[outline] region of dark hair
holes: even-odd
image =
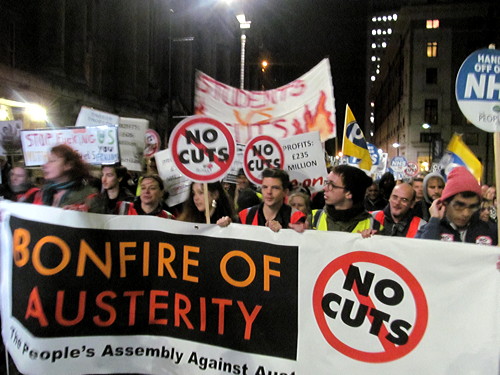
[[[146,179],[152,179],[158,182],[160,190],[164,191],[164,184],[162,180],[159,175],[155,174],[145,174],[147,175],[143,175],[141,181],[143,181]]]
[[[259,204],[260,200],[257,194],[253,189],[249,188],[246,188],[238,192],[237,204],[238,210],[239,211]]]
[[[281,180],[283,189],[289,189],[290,187],[290,181],[289,176],[287,172],[281,169],[275,168],[266,168],[262,173],[262,179],[267,178],[276,178]]]
[[[82,180],[86,179],[90,176],[89,171],[89,165],[84,161],[79,153],[69,146],[65,144],[61,144],[53,147],[50,152],[63,159],[65,163],[71,164],[71,169],[67,173],[71,181],[77,181],[82,182]]]
[[[413,184],[413,182],[423,182],[423,178],[419,177],[416,177],[411,180],[411,184]]]
[[[128,172],[127,168],[119,164],[111,164],[109,165],[103,165],[101,166],[101,170],[106,167],[112,168],[115,172],[116,175],[118,179],[123,179],[127,177],[128,173]]]
[[[463,191],[465,192],[460,192],[451,196],[444,200],[444,202],[449,203],[458,195],[460,195],[464,198],[471,198],[475,196],[479,197],[480,198],[477,193],[470,191]]]
[[[208,191],[212,193],[218,192],[218,197],[216,200],[216,206],[213,214],[212,214],[210,219],[211,223],[216,223],[217,220],[225,216],[229,216],[233,221],[235,218],[234,209],[233,205],[226,192],[221,182],[207,183]],[[189,198],[183,204],[182,212],[177,220],[198,223],[206,223],[205,212],[199,212],[194,203],[193,183],[190,188]]]
[[[367,189],[373,182],[372,178],[368,176],[365,172],[358,168],[347,165],[338,165],[333,168],[332,172],[337,175],[341,176],[344,185],[347,191],[351,192],[353,204],[357,204],[363,202],[365,195]]]

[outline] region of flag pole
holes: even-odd
[[[494,132],[494,149],[495,171],[495,181],[496,191],[499,192],[498,188],[500,185],[500,132]],[[500,221],[498,215],[499,211],[497,207],[497,229],[499,234],[500,232]]]

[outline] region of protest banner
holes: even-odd
[[[233,224],[227,227],[180,222],[153,217],[100,215],[4,201],[0,202],[2,251],[1,255],[2,335],[7,348],[20,372],[32,374],[144,373],[193,374],[331,374],[333,369],[339,373],[358,375],[373,374],[498,374],[499,368],[500,326],[499,322],[500,274],[494,265],[500,254],[498,247],[379,236],[364,240],[359,234],[315,231],[300,233],[286,229],[276,233],[264,227]]]
[[[119,117],[119,127],[118,132],[119,136],[120,152],[122,164],[124,166],[131,171],[137,171],[139,172],[143,170],[143,155],[145,147],[145,135],[149,125],[149,121],[145,120],[146,119]]]
[[[80,128],[75,127],[56,129],[26,130],[21,130],[21,139],[24,158],[26,166],[39,166],[44,164],[47,160],[51,148],[60,144],[66,144],[70,146],[80,154],[85,162],[95,165],[115,164],[120,161],[117,126],[96,126],[92,127]]]
[[[23,123],[21,120],[14,120],[12,121],[0,121],[0,155],[18,155],[22,154],[21,142],[20,135]]]
[[[246,144],[251,139],[259,135],[266,135],[276,138],[283,138],[311,131],[319,131],[322,142],[336,136],[336,125],[333,89],[329,60],[324,58],[318,65],[296,80],[284,86],[269,91],[248,91],[226,85],[201,72],[197,72],[195,87],[195,113],[212,117],[226,124],[233,132],[236,142]]]

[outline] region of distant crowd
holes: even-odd
[[[171,207],[166,204],[167,193],[152,158],[145,173],[134,178],[122,165],[105,165],[100,168],[100,178],[91,176],[91,167],[68,145],[59,145],[52,148],[48,160],[42,167],[43,181],[33,182],[30,170],[21,165],[10,166],[6,159],[2,158],[2,182],[0,196],[9,200],[102,214],[127,215],[146,215],[197,223],[210,223],[226,226],[234,222],[268,227],[274,231],[290,228],[300,232],[310,229],[359,233],[365,238],[376,235],[418,238],[475,243],[485,245],[498,245],[496,191],[494,186],[480,185],[465,167],[457,167],[450,172],[446,180],[440,173],[419,174],[410,181],[395,181],[391,173],[384,174],[378,181],[374,181],[361,170],[351,166],[341,165],[330,168],[322,191],[311,194],[308,189],[291,186],[288,173],[280,169],[263,170],[261,187],[253,186],[240,169],[235,183],[219,182],[204,184],[192,182],[187,201],[182,204]],[[204,185],[209,189],[205,196]]]

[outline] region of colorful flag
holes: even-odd
[[[478,181],[481,180],[482,174],[482,165],[481,163],[465,143],[462,139],[462,135],[455,133],[452,137],[447,147],[446,154],[443,158],[442,163],[445,168],[446,175],[454,166],[465,166],[474,176]]]
[[[351,156],[360,159],[359,168],[366,170],[370,170],[372,165],[372,161],[364,135],[348,105],[346,106],[343,141],[342,152],[345,156]]]

